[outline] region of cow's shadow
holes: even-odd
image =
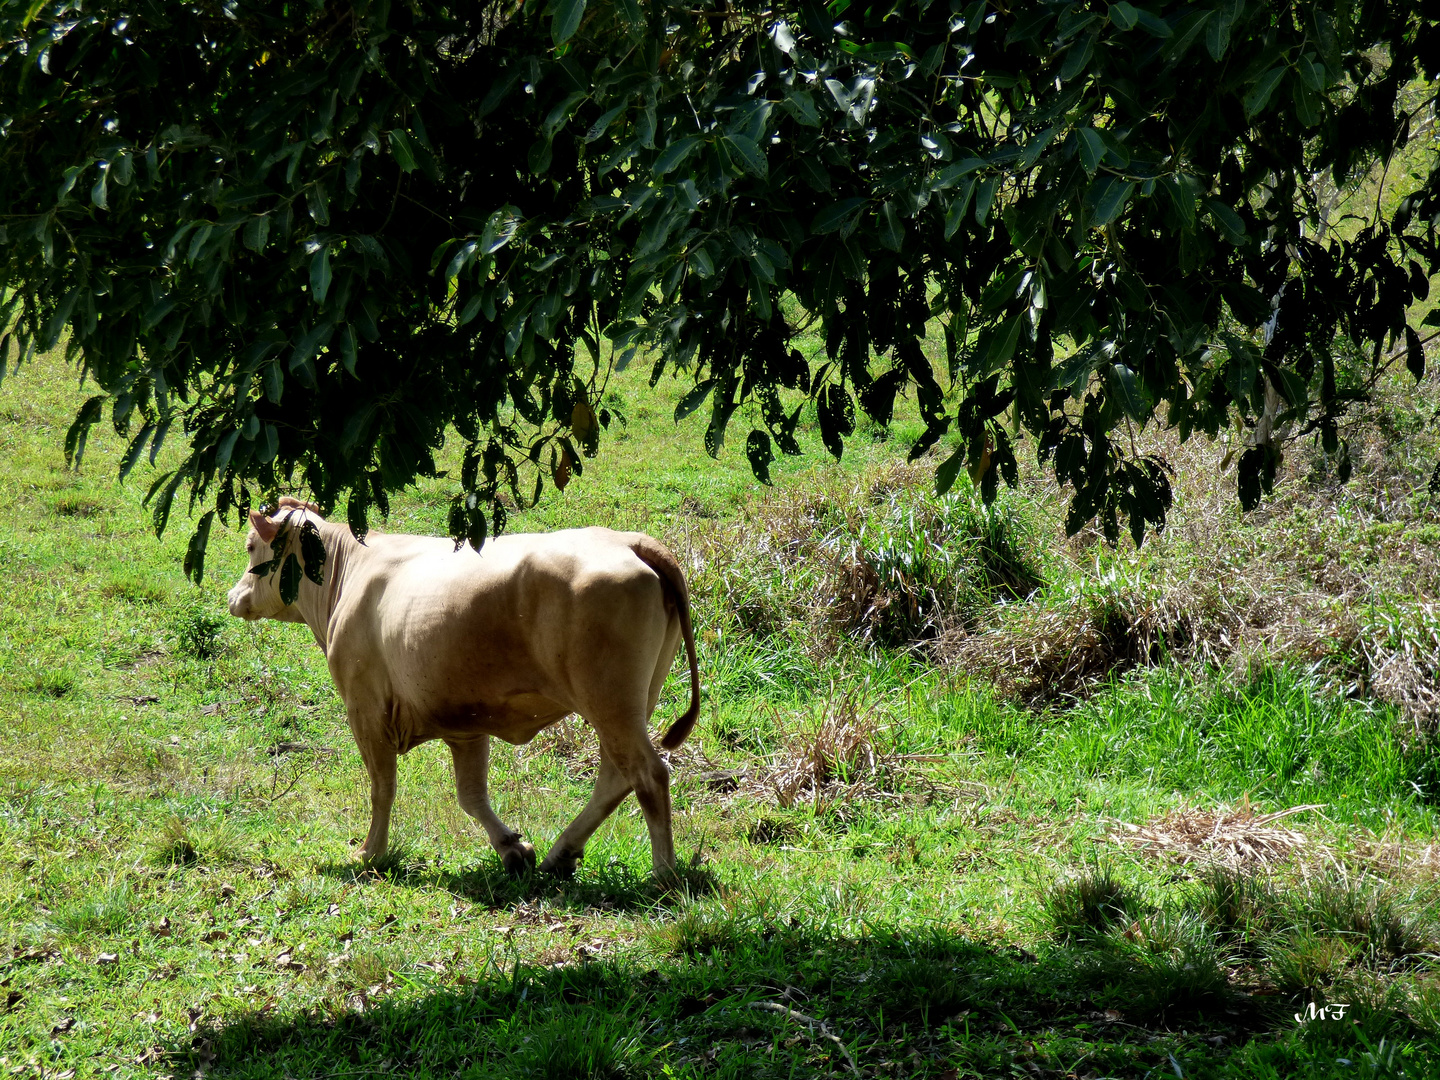
[[[462,866],[433,860],[402,844],[382,858],[365,863],[354,861],[332,861],[316,866],[316,872],[349,885],[384,882],[418,890],[444,890],[464,901],[494,910],[516,907],[544,900],[551,906],[585,911],[606,910],[621,912],[679,909],[701,896],[714,894],[722,887],[713,873],[703,866],[683,865],[673,880],[663,883],[614,858],[589,867],[583,864],[574,878],[561,879],[535,871],[516,876],[506,871],[497,856],[487,853]]]

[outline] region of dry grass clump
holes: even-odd
[[[1308,843],[1303,833],[1277,823],[1301,813],[1321,808],[1317,805],[1303,805],[1268,814],[1257,814],[1247,800],[1237,807],[1219,807],[1207,810],[1194,807],[1184,807],[1141,826],[1115,821],[1121,831],[1110,835],[1109,840],[1179,863],[1201,862],[1235,868],[1249,864],[1270,864],[1286,858]]]
[[[1432,876],[1440,875],[1440,843],[1419,844],[1401,839],[1359,837],[1351,842],[1350,857],[1371,871],[1389,877],[1408,875]]]

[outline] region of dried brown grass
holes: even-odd
[[[1309,843],[1305,835],[1279,823],[1297,814],[1320,809],[1320,805],[1302,805],[1267,814],[1258,814],[1246,799],[1240,806],[1205,809],[1186,806],[1139,826],[1119,821],[1112,822],[1121,830],[1110,835],[1109,840],[1173,862],[1216,864],[1231,868],[1272,864],[1285,859]]]

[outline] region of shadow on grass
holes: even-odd
[[[197,1033],[194,1043],[172,1047],[172,1064],[187,1069],[208,1064],[212,1076],[320,1078],[385,1072],[413,1076],[588,1078],[605,1077],[815,1077],[849,1074],[848,1053],[865,1076],[937,1077],[1033,1075],[1043,1077],[1264,1077],[1357,1075],[1351,1064],[1375,1059],[1366,1076],[1417,1076],[1436,1048],[1423,1031],[1395,1011],[1356,1005],[1347,1024],[1296,1025],[1294,1000],[1250,998],[1228,987],[1222,970],[1185,963],[1146,963],[1124,948],[1064,944],[1038,955],[971,941],[947,931],[873,931],[860,937],[731,917],[708,918],[694,910],[657,929],[653,943],[667,953],[659,963],[628,957],[551,967],[497,966],[451,975],[448,986],[399,980],[403,987],[387,998],[336,997],[304,1011],[249,1016]]]
[[[591,868],[583,864],[575,878],[564,880],[535,871],[519,876],[509,874],[494,855],[482,856],[481,862],[458,869],[431,861],[403,844],[370,862],[329,862],[316,867],[316,873],[351,885],[383,880],[417,890],[442,889],[464,900],[492,909],[509,908],[542,898],[555,907],[582,910],[602,909],[621,912],[674,910],[686,906],[699,897],[715,894],[722,888],[715,876],[703,866],[681,866],[674,880],[662,884],[648,874],[637,874],[630,866],[617,862],[603,863]]]

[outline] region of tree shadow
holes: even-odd
[[[465,1077],[814,1077],[847,1074],[851,1055],[865,1076],[1074,1076],[1309,1075],[1307,1061],[1334,1060],[1337,1048],[1397,1034],[1397,1016],[1356,1007],[1358,1024],[1311,1032],[1290,1019],[1295,1001],[1247,995],[1193,962],[1145,964],[1126,948],[1057,944],[1040,955],[969,939],[954,931],[871,928],[861,935],[726,915],[700,915],[696,909],[657,928],[650,952],[561,965],[497,967],[452,974],[448,986],[402,979],[389,997],[351,990],[306,1009],[242,1016],[169,1048],[176,1068],[208,1067],[211,1076],[320,1078],[380,1073]]]

